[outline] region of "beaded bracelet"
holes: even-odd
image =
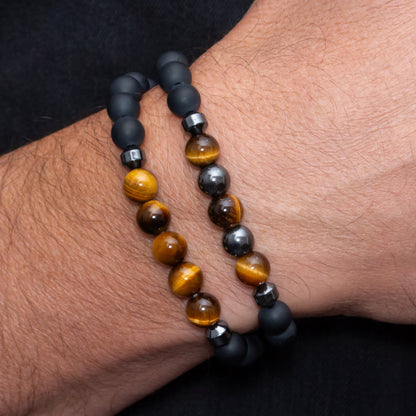
[[[198,112],[201,102],[200,94],[191,84],[192,77],[186,57],[180,53],[172,51],[163,54],[159,57],[156,67],[162,88],[168,93],[167,104],[172,113],[183,118],[182,125],[186,133],[192,134],[185,147],[185,154],[188,161],[195,166],[201,169],[198,180],[199,188],[206,194],[212,197],[208,210],[208,214],[212,222],[225,230],[223,237],[223,246],[226,252],[238,258],[235,269],[237,276],[243,283],[255,286],[253,296],[259,308],[258,319],[263,338],[271,347],[281,347],[294,339],[297,331],[290,309],[285,303],[278,300],[279,295],[276,286],[272,283],[267,281],[270,271],[270,265],[268,259],[262,254],[253,250],[254,238],[250,230],[245,226],[240,224],[243,211],[241,203],[236,196],[226,194],[230,184],[230,177],[228,171],[222,166],[215,163],[219,156],[219,145],[216,139],[204,133],[207,123],[205,116]]]
[[[200,292],[203,280],[202,271],[196,264],[184,261],[187,250],[187,244],[184,238],[179,234],[168,230],[171,215],[167,206],[161,202],[155,199],[158,187],[157,181],[153,174],[141,167],[145,161],[144,151],[139,148],[144,141],[145,133],[144,127],[137,118],[140,111],[139,101],[144,93],[153,86],[153,82],[137,72],[132,72],[117,78],[111,83],[107,110],[110,117],[114,122],[111,133],[114,143],[123,150],[121,157],[122,164],[130,169],[124,180],[124,191],[127,197],[137,202],[143,203],[138,210],[136,218],[139,226],[144,232],[155,236],[152,247],[154,257],[160,262],[172,267],[169,273],[168,282],[171,289],[176,295],[189,298],[186,307],[186,314],[190,322],[198,326],[207,328],[207,338],[214,347],[216,356],[221,360],[229,364],[246,366],[252,364],[264,352],[264,343],[257,334],[248,334],[243,336],[230,330],[226,322],[219,319],[221,309],[218,300],[212,295]]]

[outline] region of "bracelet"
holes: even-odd
[[[216,357],[227,364],[247,366],[255,362],[264,352],[264,341],[256,334],[241,335],[230,330],[226,322],[219,319],[221,310],[219,302],[213,295],[200,292],[203,281],[202,271],[197,265],[184,261],[187,250],[187,243],[181,235],[172,231],[168,231],[171,215],[167,206],[155,198],[159,184],[153,174],[142,168],[146,157],[140,146],[144,142],[145,132],[144,127],[137,118],[140,112],[139,102],[143,94],[155,84],[138,72],[131,72],[117,78],[111,83],[107,108],[108,114],[114,123],[111,132],[111,136],[115,145],[122,149],[121,158],[122,164],[130,169],[124,180],[123,188],[126,196],[134,201],[142,203],[137,213],[137,222],[142,231],[155,236],[152,247],[153,255],[159,262],[171,266],[168,279],[169,287],[176,295],[189,298],[186,307],[186,315],[190,322],[198,326],[207,328],[207,337],[214,350]]]
[[[253,294],[255,301],[260,308],[258,315],[259,326],[262,332],[262,338],[272,347],[280,347],[287,344],[295,338],[297,330],[290,309],[285,303],[278,300],[279,295],[276,286],[272,283],[267,281],[270,271],[270,265],[268,259],[262,254],[253,250],[254,238],[250,230],[245,226],[240,224],[243,212],[241,203],[235,196],[226,194],[230,184],[230,175],[224,167],[215,163],[219,156],[220,148],[216,139],[204,133],[207,123],[205,116],[198,112],[201,102],[200,94],[191,84],[192,77],[186,57],[178,52],[171,51],[163,54],[159,57],[156,67],[162,88],[168,93],[167,104],[172,113],[183,118],[182,125],[186,133],[192,134],[185,147],[185,156],[190,163],[201,169],[198,180],[199,188],[206,194],[212,197],[208,210],[209,217],[213,223],[224,229],[223,244],[225,251],[237,258],[235,270],[238,278],[244,283],[255,287]]]

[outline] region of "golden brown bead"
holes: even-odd
[[[262,254],[258,252],[251,252],[244,256],[239,258],[236,263],[236,272],[239,279],[243,282],[247,284],[257,286],[266,281],[269,275],[270,271],[270,264],[267,258]]]
[[[214,198],[210,204],[208,209],[208,213],[210,218],[213,223],[223,228],[227,228],[233,225],[240,223],[242,218],[243,212],[242,206],[240,202],[235,196],[231,195],[225,195],[220,197]]]
[[[219,145],[216,139],[211,136],[204,134],[199,134],[201,135],[196,135],[190,138],[186,145],[185,152],[186,157],[190,163],[194,165],[199,167],[203,167],[213,163],[218,159],[219,153]]]
[[[221,310],[219,302],[214,296],[207,293],[198,293],[198,294],[189,299],[187,303],[186,309],[186,313],[189,320],[194,324],[198,326],[204,327],[208,327],[216,323],[219,319]]]
[[[184,258],[186,254],[187,250],[187,244],[184,238],[176,232],[167,231],[158,235],[154,240],[152,248],[154,257],[162,263],[169,265],[175,265],[181,262]]]
[[[124,182],[124,191],[127,197],[135,201],[144,202],[153,199],[157,192],[158,186],[156,178],[149,172],[144,169],[132,169],[126,176]]]
[[[166,205],[156,200],[152,200],[143,204],[139,209],[136,216],[138,224],[143,231],[150,234],[157,235],[166,230],[169,224],[171,215],[169,210]]]
[[[203,280],[202,270],[196,265],[192,263],[188,262],[183,262],[172,268],[169,274],[169,285],[171,289],[176,295],[181,296],[191,296],[198,292],[201,288]]]

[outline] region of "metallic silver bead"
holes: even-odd
[[[265,282],[256,287],[253,293],[253,296],[257,304],[262,307],[270,307],[274,305],[279,296],[278,290],[274,284],[269,282]]]
[[[211,345],[215,347],[220,347],[228,344],[232,334],[229,328],[228,329],[228,324],[224,321],[220,320],[212,326],[207,330],[207,338]]]
[[[201,134],[202,134],[208,124],[204,114],[197,112],[195,112],[185,117],[182,122],[182,125],[185,131],[190,133],[194,135]]]
[[[131,148],[124,151],[121,155],[121,160],[123,164],[131,169],[136,169],[141,167],[145,160],[145,156],[144,151],[137,147],[133,148]]]

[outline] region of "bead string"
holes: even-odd
[[[111,133],[112,138],[115,144],[122,149],[121,160],[124,165],[130,169],[124,180],[123,188],[126,196],[134,201],[141,203],[136,218],[138,224],[142,231],[155,236],[152,247],[153,255],[159,262],[171,266],[168,279],[169,286],[173,293],[181,297],[188,297],[186,308],[186,315],[190,322],[200,327],[207,328],[207,338],[214,347],[216,356],[226,363],[233,365],[250,365],[261,355],[264,349],[263,343],[257,335],[251,334],[243,336],[230,330],[226,322],[219,320],[221,310],[219,302],[213,295],[200,292],[203,281],[202,271],[197,265],[184,261],[187,250],[187,243],[181,235],[172,231],[168,231],[171,215],[167,206],[155,198],[158,188],[158,183],[153,174],[141,167],[145,161],[144,151],[139,148],[144,141],[145,133],[144,127],[137,118],[140,111],[139,102],[142,96],[153,84],[151,80],[146,79],[142,74],[135,72],[118,77],[111,84],[107,111],[110,117],[114,122]]]
[[[244,283],[255,287],[253,294],[255,301],[260,308],[258,316],[259,326],[262,332],[262,337],[271,347],[281,347],[294,339],[297,331],[290,309],[284,302],[278,300],[279,295],[276,286],[272,283],[267,281],[270,271],[270,264],[267,258],[261,252],[253,251],[254,241],[254,236],[248,228],[240,223],[242,218],[243,212],[242,204],[237,197],[226,193],[230,184],[230,175],[224,167],[216,163],[220,153],[219,145],[217,140],[204,132],[208,124],[204,115],[198,112],[201,102],[201,97],[196,88],[191,85],[192,78],[186,57],[178,52],[170,51],[160,56],[156,65],[162,88],[168,93],[167,104],[172,113],[179,117],[183,118],[182,125],[185,131],[192,135],[185,146],[185,156],[190,163],[201,169],[198,180],[199,188],[206,194],[212,197],[208,210],[209,217],[214,224],[224,229],[223,240],[223,246],[226,252],[237,258],[235,269],[237,277]]]

